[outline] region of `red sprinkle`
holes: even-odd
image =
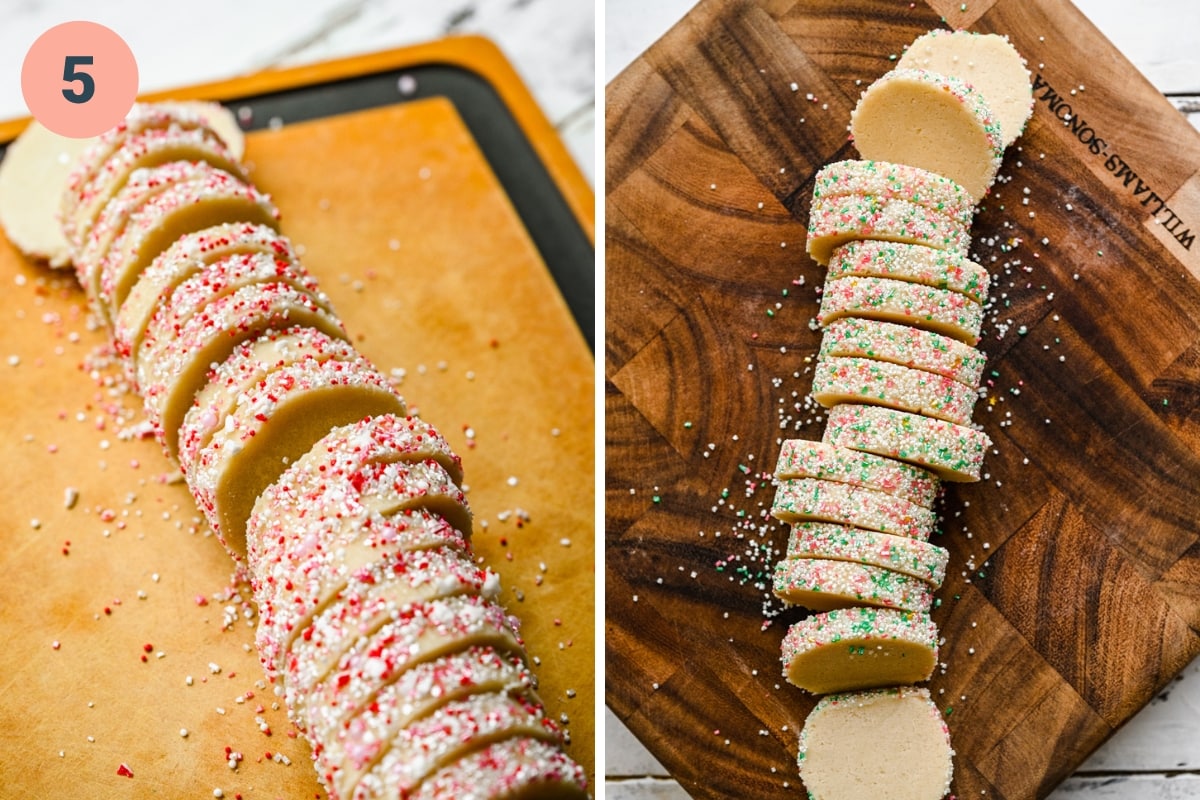
[[[119,765],[116,773],[117,775],[132,778],[134,777],[134,774],[126,764],[123,763]]]

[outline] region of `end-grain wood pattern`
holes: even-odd
[[[1026,58],[1035,82],[1035,112],[975,219],[973,255],[994,273],[983,348],[988,355],[987,390],[974,415],[995,442],[980,484],[951,486],[939,508],[952,567],[934,616],[946,640],[931,687],[948,718],[956,751],[956,795],[1014,799],[1044,796],[1200,652],[1200,423],[1200,243],[1200,136],[1066,0],[902,4],[872,0],[706,0],[608,86],[606,125],[606,701],[693,796],[796,797],[796,739],[813,699],[781,680],[778,646],[788,624],[804,614],[771,601],[766,574],[786,543],[786,528],[770,520],[771,473],[782,437],[820,438],[820,409],[805,403],[821,332],[813,324],[825,271],[803,253],[813,174],[827,162],[857,156],[846,134],[849,114],[860,93],[921,33],[941,25],[1007,35]]]

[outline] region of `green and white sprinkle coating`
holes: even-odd
[[[939,630],[927,613],[885,608],[853,607],[815,614],[791,626],[782,641],[781,654],[786,679],[799,660],[816,650],[839,646],[852,656],[860,648],[872,647],[890,642],[901,642],[928,649],[937,661]]]
[[[826,280],[817,321],[823,326],[845,317],[876,319],[904,324],[946,335],[972,346],[978,343],[983,320],[983,307],[964,295],[946,290],[885,278],[851,276]]]
[[[814,374],[812,395],[825,408],[845,402],[859,402],[883,406],[925,415],[959,424],[969,424],[977,396],[976,391],[949,378],[898,364],[855,357],[829,357],[818,360]]]
[[[848,561],[891,569],[925,581],[936,589],[944,582],[949,554],[946,549],[926,541],[828,522],[798,522],[791,527],[786,554],[787,558],[818,558]]]
[[[917,612],[928,612],[932,605],[933,589],[928,583],[899,572],[853,562],[824,559],[785,559],[776,564],[773,585],[774,594],[782,600],[819,611],[862,605],[891,608]]]
[[[831,322],[824,332],[818,358],[841,357],[860,357],[897,364],[947,377],[972,389],[977,389],[980,385],[987,358],[982,351],[950,337],[910,326],[878,320],[847,317]]]
[[[813,199],[851,195],[870,195],[885,200],[904,200],[946,215],[968,227],[972,224],[975,208],[974,200],[961,186],[948,178],[918,167],[884,161],[858,160],[846,160],[829,164],[819,171],[814,180]]]
[[[990,285],[990,276],[986,268],[958,253],[917,244],[871,240],[854,240],[835,248],[828,263],[828,277],[834,278],[852,275],[889,278],[911,282],[965,294],[977,303],[985,303]]]
[[[921,244],[966,255],[970,246],[970,228],[949,216],[903,199],[883,199],[875,196],[862,194],[819,198],[812,201],[808,223],[806,247],[808,253],[821,265],[827,264],[835,248],[851,240],[866,239]]]
[[[813,478],[844,483],[885,493],[926,508],[931,508],[940,490],[940,480],[930,472],[906,463],[831,445],[827,443],[793,438],[782,443],[775,473],[777,479]]]
[[[843,483],[806,478],[779,481],[771,513],[776,518],[789,523],[807,520],[834,522],[918,539],[927,540],[934,530],[937,516],[932,510],[884,493]]]
[[[944,480],[956,482],[979,481],[982,464],[991,440],[982,430],[906,412],[875,406],[842,403],[829,411],[823,440],[835,445],[908,462],[933,471]]]

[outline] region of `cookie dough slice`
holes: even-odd
[[[799,772],[811,800],[855,800],[868,797],[886,797],[890,800],[941,800],[949,793],[953,771],[953,754],[948,727],[926,688],[907,686],[831,695],[822,698],[810,713],[800,734],[798,758]]]
[[[209,265],[233,255],[263,253],[289,263],[297,263],[297,258],[289,240],[271,226],[242,222],[222,224],[185,234],[154,259],[134,284],[116,316],[113,334],[114,343],[119,355],[129,359],[139,348],[147,326],[158,307],[165,304],[177,286]]]
[[[922,540],[878,532],[835,523],[805,521],[795,523],[790,531],[786,554],[786,558],[816,558],[848,561],[885,568],[923,580],[938,589],[945,577],[949,554],[946,549]]]
[[[118,193],[105,205],[96,221],[74,254],[75,273],[94,311],[99,315],[104,311],[98,307],[101,271],[113,243],[124,231],[132,215],[150,199],[176,184],[198,180],[237,181],[232,175],[203,162],[174,161],[155,167],[136,170]]]
[[[882,608],[854,607],[815,614],[790,627],[782,644],[783,675],[789,683],[814,694],[855,691],[922,682],[929,679],[937,662],[939,631],[927,613]]]
[[[498,742],[464,757],[430,777],[411,796],[411,800],[536,800],[550,798],[561,800],[583,800],[588,797],[586,777],[583,770],[558,747],[537,739],[515,738]]]
[[[202,390],[210,365],[225,361],[239,344],[260,336],[267,330],[300,325],[315,328],[334,338],[347,339],[342,324],[310,295],[284,283],[251,285],[218,299],[188,319],[172,337],[146,344],[137,368],[137,383],[149,418],[160,441],[168,453],[177,453],[178,435],[183,418],[198,392]]]
[[[550,744],[561,744],[561,733],[557,725],[547,717],[541,701],[531,694],[514,696],[500,691],[472,695],[444,706],[428,717],[416,721],[398,732],[385,756],[353,788],[352,800],[369,800],[382,797],[408,797],[428,778],[457,759],[492,743],[512,738],[539,738]]]
[[[1021,135],[1033,109],[1031,77],[1025,61],[1005,36],[960,30],[935,29],[917,38],[907,49],[896,64],[896,69],[918,69],[958,78],[981,93],[989,109],[994,113],[1003,145],[1008,147]]]
[[[371,705],[344,725],[338,727],[322,740],[323,746],[316,754],[318,772],[323,776],[325,785],[342,787],[342,795],[347,797],[366,772],[376,764],[402,730],[419,719],[426,718],[448,703],[481,693],[505,693],[516,696],[534,693],[535,678],[520,658],[488,648],[472,647],[433,661],[414,666],[396,681],[381,690]]]
[[[282,331],[268,330],[261,336],[238,346],[227,360],[210,369],[205,384],[186,413],[180,431],[177,457],[183,474],[190,473],[202,448],[209,443],[214,433],[226,424],[240,397],[248,393],[269,374],[287,366],[308,360],[319,361],[332,360],[357,363],[364,369],[373,369],[369,362],[347,342],[333,338],[313,328],[293,327]]]
[[[979,480],[983,461],[991,440],[982,430],[878,406],[844,404],[833,407],[828,414],[823,440],[835,445],[911,463],[936,473],[942,480],[956,482],[973,482]]]
[[[100,269],[98,305],[107,320],[115,319],[134,284],[153,260],[183,235],[221,223],[242,222],[278,227],[280,213],[267,196],[248,184],[226,179],[208,179],[177,184],[151,198],[131,216],[120,236],[115,239]]]
[[[307,359],[273,372],[239,398],[232,413],[199,453],[192,471],[188,475],[188,484],[200,510],[204,513],[216,535],[239,561],[245,554],[245,524],[260,493],[277,480],[291,462],[301,457],[331,429],[379,414],[405,414],[405,403],[384,376],[355,362]]]
[[[927,471],[905,463],[835,446],[823,442],[795,439],[782,442],[774,475],[779,480],[806,478],[834,481],[885,493],[925,508],[931,508],[940,490],[940,480]]]
[[[947,216],[967,228],[971,227],[975,209],[973,200],[961,186],[943,176],[912,166],[881,161],[846,160],[832,163],[822,168],[814,177],[813,200],[858,195],[872,196],[884,201],[903,200]]]
[[[960,293],[981,304],[986,302],[990,283],[990,275],[984,267],[958,253],[917,244],[909,244],[871,240],[853,240],[835,248],[829,260],[827,278],[838,278],[851,275],[888,278],[916,283]]]
[[[936,515],[932,510],[884,493],[843,483],[807,478],[779,481],[770,515],[789,523],[807,520],[834,522],[927,541],[933,531],[936,523]]]
[[[831,322],[823,333],[818,358],[855,357],[887,362],[925,371],[951,379],[973,390],[979,388],[987,356],[978,349],[946,336],[911,326],[877,320],[852,317],[845,317]]]
[[[818,322],[824,326],[844,317],[856,317],[904,324],[948,336],[970,346],[978,343],[983,320],[983,307],[966,296],[955,292],[887,278],[850,276],[839,278],[826,278],[818,315]]]
[[[863,239],[916,244],[946,250],[965,257],[970,249],[970,226],[947,214],[901,198],[885,198],[864,194],[816,197],[811,202],[807,229],[806,250],[818,264],[827,265],[834,249],[848,241]]]
[[[908,575],[883,568],[853,562],[827,559],[784,559],[776,564],[773,581],[773,592],[780,600],[816,611],[824,611],[855,606],[869,606],[893,608],[915,612],[928,612],[932,604],[933,589],[928,583]]]
[[[817,402],[827,408],[843,403],[866,403],[912,412],[962,425],[969,424],[978,395],[975,390],[950,378],[888,362],[856,357],[829,356],[818,360],[814,373],[812,395]]]
[[[140,365],[142,345],[152,349],[154,343],[171,338],[198,312],[223,297],[250,286],[274,283],[290,286],[312,298],[319,307],[332,314],[333,310],[317,282],[300,264],[265,253],[246,253],[230,256],[207,265],[191,277],[179,284],[153,313],[142,337],[142,343],[130,351],[130,371],[136,376]]]
[[[851,115],[851,136],[858,152],[864,159],[899,163],[918,167],[948,178],[963,187],[976,203],[985,196],[998,172],[1005,145],[999,122],[982,93],[958,78],[926,70],[898,68],[884,75],[864,91]]]

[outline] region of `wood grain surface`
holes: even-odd
[[[1035,113],[975,220],[973,256],[993,272],[993,287],[982,346],[989,356],[988,386],[975,414],[994,442],[981,483],[950,488],[940,508],[952,567],[934,616],[946,640],[931,687],[948,719],[956,752],[957,796],[1042,797],[1200,652],[1200,552],[1197,523],[1200,279],[1200,136],[1068,2],[896,3],[763,0],[759,2],[703,2],[608,86],[606,127],[606,702],[695,797],[794,797],[797,734],[814,700],[781,680],[778,648],[787,625],[803,614],[771,600],[767,576],[787,533],[766,515],[774,491],[769,478],[781,438],[820,438],[821,410],[806,400],[820,332],[813,323],[824,272],[803,253],[812,175],[829,161],[857,157],[845,130],[856,98],[923,31],[944,25],[1009,35],[1035,75]]]
[[[107,336],[88,324],[83,294],[70,275],[29,264],[0,238],[5,385],[0,400],[5,429],[0,455],[6,489],[0,520],[7,544],[0,553],[0,688],[0,796],[125,798],[209,796],[219,787],[227,798],[323,797],[304,742],[288,722],[253,652],[254,609],[247,590],[230,591],[232,566],[154,441],[137,435],[141,402],[124,389],[120,368],[95,357]],[[479,557],[501,574],[504,604],[517,616],[551,717],[567,719],[568,751],[594,775],[594,361],[535,247],[455,108],[445,99],[429,99],[249,133],[246,156],[254,180],[282,209],[284,226],[366,357],[398,377],[410,407],[441,430],[463,458]],[[230,751],[244,756],[234,771],[228,764]]]

